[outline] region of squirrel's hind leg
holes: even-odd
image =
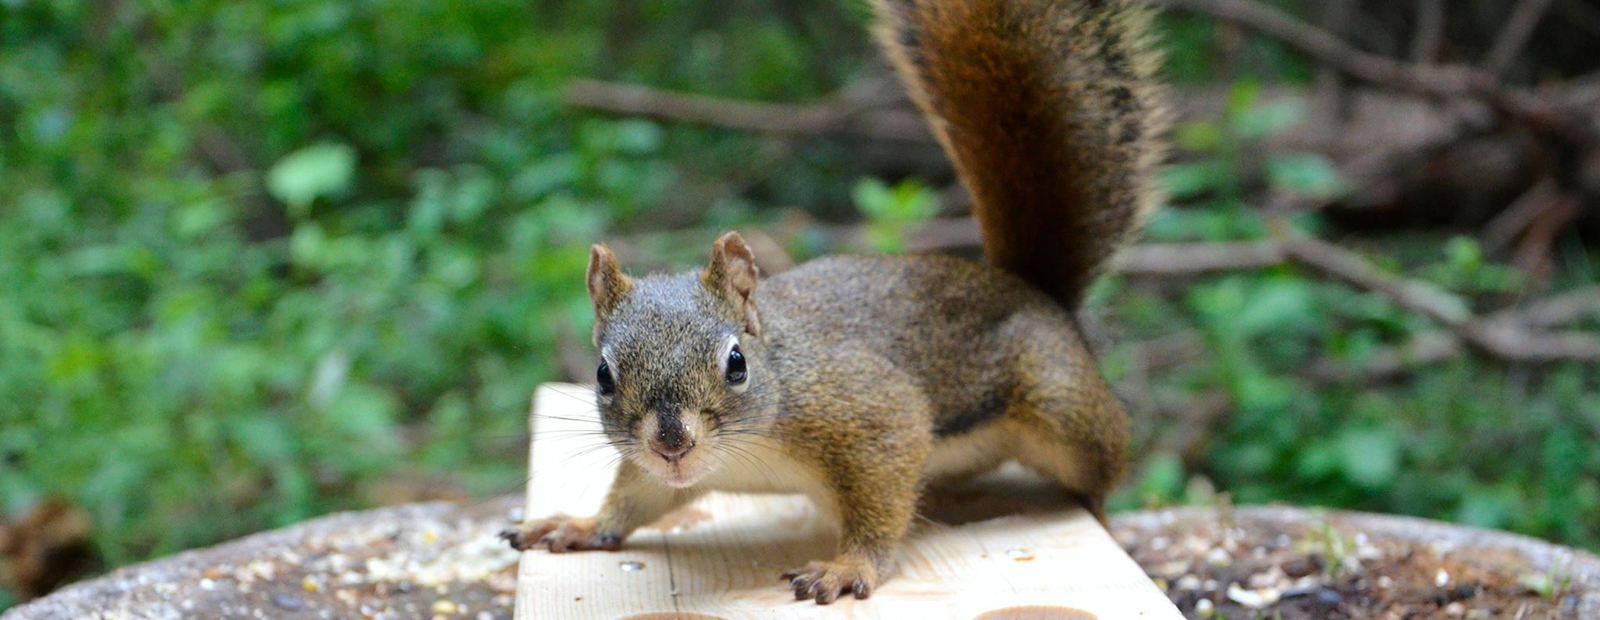
[[[1012,363],[1015,395],[1007,414],[1017,431],[1013,439],[1017,461],[1057,482],[1103,524],[1107,521],[1103,501],[1124,473],[1128,439],[1128,420],[1124,407],[1106,384],[1071,319],[1058,313],[1041,310],[1019,314],[1010,327],[1018,353]]]

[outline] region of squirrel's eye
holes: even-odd
[[[734,345],[730,351],[728,356],[725,374],[725,378],[728,383],[732,385],[742,384],[747,378],[746,362],[737,345]]]
[[[609,396],[615,393],[615,383],[610,369],[607,363],[602,361],[599,366],[596,373],[596,378],[601,396]]]

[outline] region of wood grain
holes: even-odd
[[[900,569],[867,600],[843,599],[823,609],[809,601],[796,601],[778,577],[781,572],[833,554],[838,534],[820,518],[812,503],[802,496],[713,494],[633,534],[622,551],[558,554],[530,550],[520,560],[516,618],[907,618],[1174,619],[1183,617],[1103,529],[1081,509],[1062,502],[1049,485],[1012,467],[961,488],[933,493],[920,510],[922,515],[900,552]],[[590,393],[580,385],[542,385],[534,400],[527,513],[535,516],[558,512],[585,516],[595,512],[608,486],[617,456],[597,435]]]

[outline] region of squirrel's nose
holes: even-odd
[[[695,446],[694,440],[688,440],[680,443],[674,446],[670,446],[658,441],[654,441],[650,442],[650,448],[657,454],[669,462],[677,462]]]

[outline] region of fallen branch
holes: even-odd
[[[1553,0],[1521,0],[1514,9],[1506,25],[1492,46],[1484,63],[1484,72],[1492,76],[1502,76],[1525,46],[1534,29],[1553,3]]]
[[[1359,50],[1340,38],[1322,29],[1304,22],[1276,8],[1245,0],[1145,0],[1156,6],[1201,14],[1242,24],[1267,34],[1332,66],[1353,77],[1397,89],[1448,98],[1474,94],[1496,94],[1500,87],[1492,76],[1465,66],[1421,65],[1401,62]]]
[[[1538,220],[1540,215],[1552,208],[1558,207],[1562,198],[1562,193],[1559,185],[1554,178],[1547,176],[1537,182],[1488,223],[1481,234],[1483,247],[1490,252],[1497,252],[1508,246]]]
[[[1419,0],[1416,31],[1413,37],[1410,57],[1412,62],[1424,65],[1433,64],[1444,37],[1445,23],[1445,0]]]
[[[642,86],[587,80],[573,80],[565,89],[564,98],[569,105],[615,113],[694,123],[721,128],[791,135],[847,137],[896,142],[934,143],[921,117],[907,110],[883,110],[861,109],[849,103],[832,102],[807,105],[756,103],[697,95],[691,95]]]
[[[1579,148],[1594,141],[1595,130],[1570,110],[1548,105],[1527,90],[1506,87],[1496,74],[1459,64],[1449,65],[1407,63],[1362,51],[1327,31],[1304,22],[1276,8],[1248,0],[1144,0],[1152,5],[1205,15],[1242,24],[1273,37],[1353,77],[1387,87],[1449,101],[1465,97],[1479,100],[1512,119],[1556,142]]]
[[[1285,263],[1285,255],[1278,243],[1264,242],[1148,243],[1133,245],[1122,250],[1114,257],[1111,270],[1125,275],[1171,277],[1200,275],[1229,271],[1261,269]]]
[[[1522,307],[1505,310],[1496,314],[1498,318],[1516,320],[1532,327],[1549,328],[1564,326],[1585,319],[1600,319],[1600,285],[1592,285],[1526,303]]]
[[[1473,318],[1467,304],[1456,296],[1420,281],[1403,279],[1383,273],[1360,255],[1319,239],[1303,238],[1284,242],[1281,247],[1291,261],[1313,271],[1343,282],[1357,288],[1385,296],[1403,308],[1423,315],[1446,326],[1458,327],[1469,323]]]
[[[1472,314],[1465,301],[1454,295],[1420,281],[1408,280],[1382,273],[1357,254],[1320,240],[1299,239],[1284,243],[1284,249],[1290,260],[1358,288],[1383,295],[1402,307],[1429,317],[1447,328],[1452,336],[1465,345],[1505,361],[1529,363],[1564,361],[1600,362],[1600,337],[1588,334],[1539,331],[1527,325],[1515,314],[1506,314],[1485,318]]]

